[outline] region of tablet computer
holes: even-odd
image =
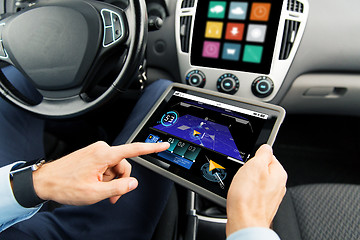
[[[152,143],[168,141],[171,145],[167,151],[131,158],[136,162],[224,206],[226,205],[226,199],[229,187],[232,179],[240,167],[253,156],[258,148],[265,143],[272,145],[285,115],[284,108],[266,103],[242,99],[225,94],[180,84],[173,84],[162,95],[127,142],[148,142]]]

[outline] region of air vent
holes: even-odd
[[[180,18],[180,33],[181,49],[182,51],[187,53],[189,52],[190,36],[191,25],[192,17],[190,16],[184,16]]]
[[[290,11],[301,13],[303,13],[304,6],[303,3],[300,2],[295,0],[288,0],[287,10]]]
[[[282,42],[279,59],[282,60],[284,60],[288,58],[294,43],[300,24],[300,22],[290,20],[286,20],[284,28],[284,32]]]
[[[182,8],[189,8],[194,6],[194,4],[195,0],[183,0],[181,7]]]

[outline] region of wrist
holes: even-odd
[[[46,175],[48,164],[44,164],[41,168],[36,171],[33,172],[33,184],[36,195],[41,199],[46,200],[44,201],[50,200],[49,194],[50,190],[50,187],[48,183],[47,185],[47,181],[48,177]]]
[[[226,235],[229,236],[233,233],[243,229],[250,228],[258,227],[263,228],[270,228],[269,224],[266,223],[262,221],[260,221],[256,219],[247,217],[248,218],[228,218],[228,220],[226,226]]]
[[[35,191],[34,186],[33,176],[33,172],[37,170],[41,167],[45,160],[40,160],[33,164],[29,162],[14,168],[10,171],[10,177],[13,194],[16,200],[22,207],[29,208],[35,207],[40,204],[44,202],[44,199],[40,198]]]

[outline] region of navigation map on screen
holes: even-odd
[[[175,124],[170,127],[165,126],[161,124],[154,126],[155,128],[186,140],[209,149],[216,151],[237,159],[243,161],[242,157],[241,157],[230,131],[228,126],[226,126],[204,119],[200,118],[187,114],[188,115],[181,116]]]

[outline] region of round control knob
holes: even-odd
[[[217,88],[219,92],[222,92],[230,94],[234,94],[238,91],[239,87],[239,81],[237,77],[235,75],[227,73],[220,76],[217,82]]]
[[[273,91],[273,82],[270,78],[263,76],[255,79],[252,84],[252,91],[254,95],[260,98],[264,98],[270,95]]]
[[[205,74],[199,70],[191,70],[186,76],[186,80],[189,85],[197,87],[204,87],[206,80]]]

